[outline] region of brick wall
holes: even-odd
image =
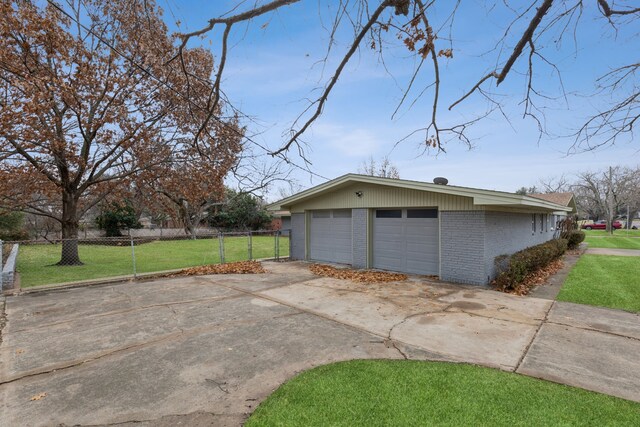
[[[482,285],[486,284],[485,267],[485,211],[440,211],[440,223],[441,247],[440,251],[441,261],[441,269],[440,274],[442,280],[462,283]]]
[[[368,217],[368,209],[352,209],[352,248],[353,246],[352,254],[353,266],[357,268],[365,268],[367,265],[367,259],[368,251],[367,247],[368,233],[367,227]]]
[[[291,225],[290,248],[290,258],[294,260],[305,260],[305,213],[295,213],[291,215]]]
[[[532,225],[533,214],[498,212],[486,212],[485,217],[485,271],[488,281],[495,277],[495,268],[494,261],[497,256],[505,254],[512,254],[518,251],[553,239],[555,226],[552,215],[543,216],[539,213],[535,215],[536,225],[534,233]],[[542,227],[540,222],[541,215],[543,220]]]

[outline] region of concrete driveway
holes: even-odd
[[[357,358],[405,358],[470,362],[545,378],[640,401],[640,318],[633,314],[508,295],[477,288],[434,283],[418,278],[395,284],[365,285],[313,276],[302,263],[265,263],[269,274],[190,277],[69,289],[6,297],[6,320],[0,350],[1,425],[99,425],[103,424],[170,425],[239,425],[253,410],[257,404],[293,374],[317,365]]]

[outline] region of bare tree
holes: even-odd
[[[396,179],[400,179],[400,176],[396,166],[391,163],[388,157],[384,157],[379,163],[373,157],[369,157],[368,161],[363,161],[359,169],[359,172],[365,175]]]
[[[576,197],[577,208],[592,219],[603,218],[607,220],[607,230],[611,233],[613,232],[612,223],[619,212],[625,211],[628,206],[631,216],[635,216],[635,212],[640,204],[637,188],[640,183],[640,168],[609,167],[606,171],[594,172],[581,172],[576,177],[576,182],[570,186]]]
[[[284,199],[302,191],[305,188],[296,180],[289,180],[285,186],[278,187],[277,194],[279,199]]]
[[[547,193],[554,193],[569,192],[569,179],[564,173],[558,177],[547,177],[539,179],[539,184],[542,192]]]
[[[448,106],[449,110],[457,108],[473,97],[485,99],[490,106],[488,110],[464,121],[441,124],[442,93],[450,83],[442,71],[443,64],[454,68],[453,58],[456,51],[457,14],[468,6],[461,1],[421,0],[342,0],[335,3],[334,21],[327,25],[327,55],[321,60],[328,66],[327,57],[337,49],[336,37],[346,33],[352,34],[320,90],[312,95],[306,107],[284,133],[286,137],[281,146],[270,153],[275,156],[283,155],[295,144],[304,158],[302,137],[327,106],[329,97],[357,52],[365,48],[373,50],[384,64],[384,53],[389,45],[400,42],[414,56],[416,65],[404,88],[404,93],[392,116],[404,105],[412,105],[424,96],[432,111],[409,137],[420,134],[422,146],[444,151],[446,140],[455,139],[471,144],[466,131],[472,125],[493,112],[506,116],[503,97],[496,93],[496,88],[509,79],[522,79],[521,115],[536,122],[541,135],[546,133],[545,106],[549,102],[566,100],[561,67],[552,60],[552,49],[572,49],[582,37],[581,22],[586,19],[600,19],[615,32],[619,26],[636,27],[640,16],[640,7],[611,0],[563,0],[496,1],[487,3],[487,14],[501,17],[503,33],[494,49],[477,56],[489,57],[494,66],[479,73],[477,80],[467,82],[467,90]],[[607,108],[598,111],[575,130],[575,148],[585,149],[610,144],[622,138],[632,139],[634,123],[640,118],[640,90],[637,81],[640,65],[631,54],[628,63],[611,64],[611,71],[594,81],[600,100],[605,96],[611,100]],[[301,0],[271,0],[246,3],[239,1],[230,12],[211,18],[201,29],[181,35],[183,49],[194,38],[211,33],[219,37],[220,56],[214,78],[214,94],[210,104],[213,112],[223,93],[221,87],[227,63],[231,59],[232,37],[236,28],[242,33],[258,18],[274,13],[296,13],[295,4]],[[558,80],[558,92],[546,93],[539,86],[536,71],[551,71]],[[429,73],[430,82],[421,87],[419,76]],[[630,43],[637,44],[637,34]],[[326,25],[320,18],[319,25]]]

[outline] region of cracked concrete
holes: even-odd
[[[268,274],[186,277],[32,293],[6,297],[7,323],[0,338],[0,386],[2,425],[239,425],[268,394],[297,372],[322,364],[349,359],[388,358],[470,362],[557,381],[640,401],[640,322],[635,314],[503,294],[480,288],[435,282],[416,276],[402,283],[362,284],[312,275],[303,263],[265,263]],[[31,402],[30,397],[45,392],[47,396]]]

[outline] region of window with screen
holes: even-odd
[[[407,218],[436,218],[438,217],[438,213],[437,209],[407,209]]]
[[[541,234],[544,230],[544,215],[542,214],[540,214],[540,232]]]
[[[399,210],[376,210],[376,218],[402,218],[402,210],[398,209]]]
[[[532,214],[532,233],[535,233],[536,231],[536,214]]]

